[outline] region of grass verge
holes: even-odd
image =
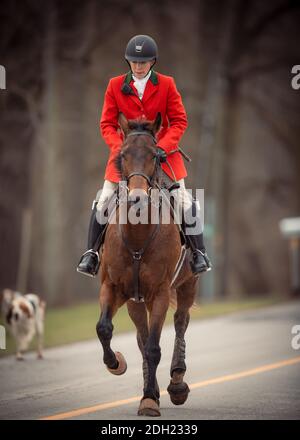
[[[90,302],[77,305],[73,305],[66,308],[58,308],[48,309],[46,314],[45,333],[45,347],[51,347],[96,338],[95,326],[99,316],[98,302]],[[227,301],[219,301],[212,303],[205,303],[196,307],[191,310],[191,319],[205,319],[246,310],[259,308],[275,304],[284,300],[282,298],[274,297],[268,297],[266,298],[257,298],[245,300]],[[123,332],[134,331],[135,328],[127,313],[127,309],[124,305],[118,312],[113,321],[114,325],[114,334]],[[6,350],[0,350],[0,357],[2,357],[15,352],[14,341],[7,331]],[[171,308],[167,313],[166,324],[172,323],[174,311]],[[4,323],[0,319],[0,324]],[[32,343],[30,349],[34,347]]]

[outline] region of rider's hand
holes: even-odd
[[[167,161],[167,154],[161,147],[157,146],[157,155],[160,161],[160,163],[163,163]]]

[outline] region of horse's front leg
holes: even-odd
[[[100,317],[96,327],[97,334],[103,348],[103,360],[108,369],[112,374],[119,375],[125,373],[127,366],[126,362],[123,356],[120,352],[114,352],[110,346],[113,333],[113,328],[112,319],[120,305],[117,301],[117,296],[111,284],[104,282],[101,287],[99,299],[101,311]]]
[[[149,326],[149,335],[146,343],[144,347],[146,361],[148,368],[148,380],[145,388],[143,397],[139,408],[138,415],[156,416],[160,416],[159,406],[158,406],[156,373],[161,357],[161,349],[159,343],[162,329],[165,319],[169,304],[169,292],[167,289],[160,291],[158,296],[154,298],[153,304],[147,305],[150,313]]]
[[[127,303],[128,312],[137,329],[137,342],[143,358],[143,365],[144,393],[148,383],[148,364],[145,357],[145,346],[147,342],[149,335],[148,323],[147,312],[146,307],[144,302],[139,303],[129,300]],[[155,391],[156,398],[159,402],[160,395],[159,386],[156,380]]]

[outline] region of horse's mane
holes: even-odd
[[[155,134],[152,128],[153,125],[152,122],[144,119],[137,119],[135,120],[128,120],[128,131],[137,131],[141,132],[144,131],[152,134],[154,138]],[[122,175],[122,165],[121,167],[122,162],[121,151],[120,152],[117,156],[114,161],[116,168],[120,176]]]

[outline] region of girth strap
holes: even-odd
[[[133,288],[134,298],[135,302],[140,302],[144,300],[140,294],[139,277],[140,265],[142,254],[143,253],[137,252],[136,252],[132,254],[133,260]]]

